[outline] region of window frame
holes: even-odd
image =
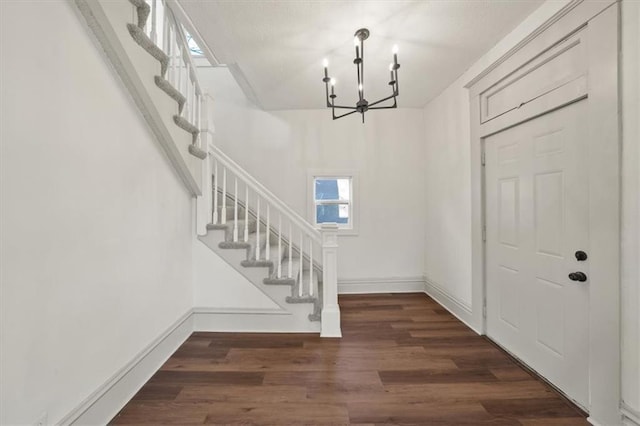
[[[322,224],[317,222],[317,205],[349,205],[349,219],[347,224],[342,224],[338,223],[338,233],[341,235],[358,235],[358,219],[357,214],[358,196],[357,175],[355,171],[351,170],[322,170],[314,169],[308,171],[308,189],[307,216],[312,225],[319,230]],[[349,179],[350,183],[350,193],[348,202],[337,200],[315,200],[316,179]]]

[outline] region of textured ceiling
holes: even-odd
[[[421,107],[437,95],[544,1],[542,0],[427,0],[421,1],[381,0],[341,1],[319,0],[179,0],[208,46],[222,63],[228,64],[245,92],[251,92],[265,110],[324,108],[324,93],[322,59],[328,57],[330,75],[336,78],[337,102],[354,104],[357,96],[355,66],[352,62],[354,56],[353,35],[358,28],[365,27],[372,32],[365,44],[366,97],[370,102],[389,95],[389,64],[392,58],[391,49],[394,44],[399,45],[399,77],[401,94],[398,101],[400,107]]]

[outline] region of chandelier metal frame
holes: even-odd
[[[370,33],[367,28],[361,28],[354,33],[354,41],[356,56],[353,62],[357,68],[357,75],[359,100],[356,103],[355,107],[350,106],[336,105],[334,100],[338,97],[335,93],[335,79],[329,77],[328,72],[328,62],[325,58],[324,65],[324,78],[321,80],[325,83],[326,99],[326,106],[332,110],[332,116],[333,120],[339,119],[355,113],[360,113],[362,117],[362,122],[364,123],[364,114],[369,110],[397,108],[397,98],[399,95],[398,72],[400,65],[397,60],[397,45],[393,49],[393,62],[389,65],[390,75],[390,79],[389,84],[393,93],[389,96],[371,103],[368,102],[365,97],[364,74],[364,41],[369,38]],[[346,109],[352,111],[336,116],[335,109]],[[392,99],[394,104],[383,106],[375,106]],[[331,86],[331,90],[329,93],[329,86]]]

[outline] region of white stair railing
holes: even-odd
[[[228,225],[232,228],[233,242],[248,242],[249,234],[253,232],[256,246],[253,261],[273,261],[275,271],[286,278],[295,278],[292,273],[303,273],[305,279],[298,288],[303,296],[313,296],[316,290],[313,285],[310,265],[314,265],[316,270],[320,270],[321,262],[313,258],[313,251],[322,249],[322,233],[292,210],[262,185],[256,181],[217,148],[210,148],[209,152],[212,159],[214,172],[212,194],[212,224]],[[283,264],[292,259],[301,263],[302,267],[294,271],[291,265],[283,269]],[[227,186],[229,181],[233,181],[233,192]],[[236,232],[243,228],[242,239]],[[277,222],[272,220],[272,216],[277,217]]]
[[[165,53],[169,59],[166,73],[164,77],[183,98],[183,104],[178,116],[182,118],[196,129],[202,129],[205,97],[198,80],[196,68],[191,53],[184,28],[177,20],[166,0],[144,0],[150,7],[150,14],[144,29],[145,34],[151,39],[153,43]],[[198,132],[192,144],[202,151],[206,152],[202,136]]]
[[[213,224],[232,226],[233,231],[233,241],[249,241],[249,232],[254,231],[255,244],[254,261],[273,261],[275,278],[297,279],[297,297],[309,297],[318,296],[316,285],[317,279],[323,283],[322,333],[323,337],[340,337],[340,316],[337,297],[337,224],[326,224],[319,230],[294,211],[215,146],[209,145],[209,152],[213,174],[212,183],[211,219]],[[233,212],[226,211],[227,197],[233,197]],[[228,175],[234,183],[233,194],[227,189]],[[235,229],[244,229],[242,238],[236,238]],[[320,260],[314,253],[323,253]],[[227,218],[234,222],[228,225]]]

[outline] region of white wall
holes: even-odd
[[[425,192],[428,201],[425,216],[425,276],[431,285],[438,287],[451,297],[471,309],[471,221],[469,127],[468,113],[469,109],[468,95],[461,85],[448,88],[425,108],[424,120],[426,133],[425,156],[428,166],[424,168]],[[462,113],[465,109],[467,117]]]
[[[623,146],[622,151],[622,273],[622,353],[622,399],[629,407],[640,414],[640,246],[640,93],[640,2],[624,0],[622,4],[622,106],[623,110],[622,123]]]
[[[192,202],[130,99],[83,28],[71,2],[61,1],[0,2],[1,102],[1,317],[0,424],[33,424],[44,411],[52,425],[61,419],[192,307]]]
[[[403,109],[368,112],[364,126],[358,117],[348,117],[332,122],[330,110],[308,110],[263,112],[248,102],[227,70],[222,67],[203,71],[204,84],[214,95],[215,143],[225,152],[301,215],[307,217],[307,174],[309,169],[322,169],[355,170],[358,174],[358,210],[357,217],[359,232],[358,236],[341,236],[339,240],[339,280],[402,277],[421,277],[423,272],[424,193],[421,171],[425,166],[423,144],[422,109]],[[318,95],[323,96],[322,85],[319,81]]]
[[[529,16],[488,52],[477,61],[459,78],[424,108],[425,138],[425,169],[426,216],[424,263],[426,279],[444,293],[466,307],[471,308],[471,199],[470,146],[470,109],[468,92],[463,86],[516,45],[565,5],[568,0],[546,2]]]

